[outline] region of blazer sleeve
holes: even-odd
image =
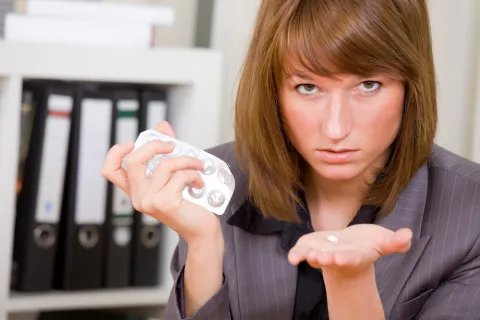
[[[480,238],[477,238],[476,242],[461,267],[453,273],[451,277],[436,288],[423,306],[415,319],[420,320],[434,319],[463,320],[470,320],[479,319],[480,311]]]
[[[170,270],[174,280],[174,284],[171,290],[170,294],[163,317],[166,320],[182,320],[186,319],[191,320],[232,320],[231,316],[228,292],[228,283],[227,278],[223,275],[223,284],[219,291],[200,308],[192,317],[186,318],[185,315],[185,304],[183,292],[183,276],[186,258],[187,246],[183,240],[180,240],[174,251],[170,265]]]

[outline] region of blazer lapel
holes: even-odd
[[[428,185],[428,166],[421,167],[400,196],[396,206],[391,213],[383,217],[378,218],[375,223],[391,230],[397,230],[401,228],[408,228],[412,230],[413,236],[411,248],[405,254],[394,254],[383,257],[376,262],[375,267],[377,285],[387,318],[391,312],[397,298],[422,254],[431,237],[430,235],[422,235],[421,230],[427,195]]]
[[[232,313],[239,319],[263,319],[292,320],[297,276],[296,268],[288,262],[287,255],[282,245],[282,232],[285,227],[285,223],[280,221],[266,219],[251,206],[247,200],[247,184],[244,176],[238,175],[236,179],[236,189],[231,201],[230,210],[227,216],[227,224],[234,226],[231,231],[235,253],[233,257],[228,256],[226,260],[229,266],[234,264],[230,262],[235,260],[236,271],[233,277],[231,285],[232,292],[238,299],[231,304]]]

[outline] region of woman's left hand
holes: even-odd
[[[412,236],[411,230],[406,228],[400,229],[395,232],[380,226],[372,224],[358,224],[346,228],[342,230],[314,232],[301,237],[290,251],[288,257],[291,264],[296,265],[303,261],[307,262],[314,268],[329,269],[333,269],[353,275],[359,273],[372,264],[382,256],[394,253],[401,253],[405,252],[410,248]]]

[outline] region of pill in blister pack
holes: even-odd
[[[151,141],[158,140],[166,142],[173,142],[175,146],[174,150],[168,154],[157,154],[147,163],[146,174],[149,178],[163,159],[178,156],[192,156],[204,162],[204,168],[199,172],[204,182],[203,188],[199,189],[192,186],[186,186],[182,193],[184,199],[201,206],[218,215],[223,214],[233,194],[235,186],[235,179],[228,166],[224,161],[215,156],[195,147],[154,130],[149,129],[143,132],[139,135],[135,143],[134,151],[143,145]]]

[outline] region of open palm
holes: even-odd
[[[412,235],[411,230],[405,228],[395,231],[390,230],[380,226],[372,224],[357,224],[341,230],[314,232],[301,237],[290,251],[288,257],[291,264],[296,265],[302,261],[307,261],[313,268],[334,268],[349,272],[353,272],[361,270],[370,265],[383,256],[394,253],[401,253],[405,252],[410,248]]]

